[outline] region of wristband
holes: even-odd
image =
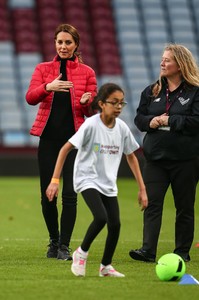
[[[59,178],[52,178],[51,181],[51,183],[59,184],[59,180],[60,182]]]

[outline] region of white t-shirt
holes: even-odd
[[[116,196],[118,192],[117,185],[116,183],[118,170],[123,153],[126,154],[130,154],[139,148],[139,146],[126,123],[117,117],[114,128],[109,128],[105,126],[100,117],[100,113],[93,116],[88,118],[87,118],[76,133],[69,140],[70,143],[75,146],[78,150],[74,166],[74,174],[73,179],[75,191],[79,193],[89,188],[93,188],[96,189],[103,194],[109,196]]]

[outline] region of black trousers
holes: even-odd
[[[96,237],[107,223],[107,228],[108,232],[105,244],[105,247],[101,263],[105,265],[111,264],[112,260],[118,240],[120,231],[120,224],[119,209],[117,197],[108,197],[100,193],[95,189],[88,189],[82,192],[83,197],[91,212],[93,216],[93,220],[88,229],[81,245],[82,251],[88,251],[92,243]]]
[[[40,139],[38,150],[38,159],[40,176],[41,198],[42,211],[44,218],[49,234],[50,240],[57,242],[64,245],[69,246],[70,241],[76,219],[77,201],[77,195],[74,191],[73,186],[73,171],[74,161],[76,156],[77,150],[72,150],[69,154],[66,160],[63,168],[62,177],[63,184],[62,191],[62,209],[60,221],[59,225],[59,220],[57,205],[57,197],[50,203],[46,195],[46,189],[50,182],[54,169],[58,154],[65,141],[53,140]]]
[[[194,207],[198,177],[198,172],[197,161],[195,160],[181,161],[160,161],[146,162],[143,171],[143,177],[145,182],[148,195],[149,203],[148,207],[145,209],[144,214],[143,240],[143,244],[142,248],[152,254],[156,256],[158,240],[160,232],[162,220],[163,206],[165,195],[170,184],[172,190],[176,212],[175,225],[175,247],[174,252],[178,254],[188,255],[194,238]]]

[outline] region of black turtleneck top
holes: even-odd
[[[71,99],[70,92],[55,92],[54,95],[51,112],[46,126],[42,134],[41,138],[50,139],[68,140],[75,132],[73,116],[71,103]],[[60,73],[62,73],[62,78],[60,79],[66,81],[67,79],[66,69],[67,59],[60,59]],[[73,56],[70,60],[74,60]]]

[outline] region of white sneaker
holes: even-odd
[[[104,277],[108,276],[111,277],[125,277],[125,275],[117,271],[110,265],[104,266],[101,264],[100,267],[99,275],[100,277]]]
[[[72,256],[73,258],[73,264],[72,262],[71,269],[72,273],[76,276],[85,276],[86,270],[86,264],[88,253],[87,255],[80,253],[79,248],[75,251],[74,252]]]

